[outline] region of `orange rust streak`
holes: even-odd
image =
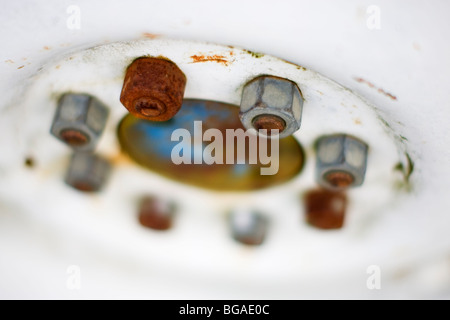
[[[395,101],[397,100],[397,97],[388,92],[387,92],[381,88],[376,87],[374,84],[364,79],[359,77],[355,77],[354,80],[360,83],[363,83],[367,85],[371,88],[375,88],[380,93]]]
[[[144,32],[146,33],[142,33],[142,36],[149,39],[155,39],[161,36],[159,34],[155,34]]]
[[[191,56],[192,60],[193,60],[192,63],[205,62],[211,61],[214,62],[221,63],[225,65],[228,65],[228,60],[224,57],[226,56],[218,55],[213,55],[209,56],[201,55],[195,55]]]

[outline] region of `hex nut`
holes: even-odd
[[[77,151],[90,151],[94,150],[105,127],[109,112],[107,107],[94,97],[86,94],[80,94],[66,93],[59,100],[51,128],[51,134],[72,148]]]
[[[80,191],[87,192],[96,192],[101,190],[107,180],[111,170],[111,166],[108,161],[94,154],[86,152],[75,152],[72,156],[65,178],[65,182],[72,187]]]
[[[308,224],[319,229],[341,229],[344,223],[347,203],[347,198],[344,192],[337,192],[324,189],[318,189],[316,190],[310,190],[305,194],[303,203],[305,208],[305,217]]]
[[[266,234],[268,222],[266,218],[261,214],[245,208],[237,208],[230,212],[229,216],[229,220],[233,239],[241,243],[248,245],[261,245],[263,242]]]
[[[350,187],[360,186],[364,181],[367,164],[368,145],[359,139],[343,134],[326,136],[322,137],[317,141],[316,148],[317,153],[316,160],[316,181],[322,186],[334,190],[343,190]]]
[[[279,130],[278,138],[283,138],[292,134],[300,128],[301,122],[303,104],[303,100],[301,92],[297,84],[289,80],[273,76],[259,76],[246,84],[243,89],[239,116],[243,125],[247,129],[253,129],[257,130],[259,134],[264,135],[259,129],[275,129]]]
[[[147,196],[142,199],[140,204],[139,211],[139,221],[142,226],[155,230],[161,230],[159,231],[167,230],[171,228],[173,223],[173,218],[175,210],[175,205],[173,202],[153,196]]]
[[[175,63],[161,58],[142,57],[133,61],[127,69],[120,98],[121,102],[129,112],[135,116],[146,120],[155,121],[168,121],[181,109],[187,78]]]

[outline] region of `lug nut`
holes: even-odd
[[[358,139],[344,134],[321,137],[317,142],[316,180],[320,185],[333,190],[342,190],[351,187],[359,186],[363,183],[366,171],[368,147],[365,143]]]
[[[297,84],[289,80],[272,76],[261,76],[252,80],[245,85],[243,90],[240,108],[240,118],[243,125],[246,129],[266,129],[269,137],[271,130],[277,129],[280,132],[274,137],[283,138],[292,134],[300,128],[303,104],[303,99]]]
[[[53,121],[50,133],[77,151],[90,151],[95,148],[102,133],[105,127],[109,112],[107,107],[94,97],[84,94],[64,94],[59,100],[57,109]]]
[[[159,198],[153,197],[146,197],[141,201],[139,213],[139,220],[140,224],[148,228],[156,230],[167,230],[171,228],[173,223],[173,218],[175,209],[175,205],[171,202]]]
[[[127,69],[121,94],[120,101],[130,113],[137,117],[148,120],[155,121],[166,121],[172,118],[178,112],[182,105],[186,81],[186,77],[176,64],[168,60],[157,58],[142,57],[133,61]]]
[[[305,195],[304,199],[306,219],[309,224],[317,228],[324,229],[338,229],[342,227],[344,222],[345,214],[347,203],[347,199],[345,194],[341,192],[337,192],[321,189],[310,191]]]
[[[230,213],[230,222],[232,234],[233,238],[237,241],[244,244],[249,245],[261,245],[264,239],[267,229],[267,219],[262,215],[256,212],[240,208],[242,209],[236,209]]]
[[[78,190],[86,192],[95,192],[101,190],[109,175],[111,168],[109,163],[104,159],[91,153],[83,152],[76,152],[72,156],[67,173],[64,181],[69,185]]]

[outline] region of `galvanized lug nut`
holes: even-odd
[[[303,100],[301,92],[297,84],[289,80],[273,76],[261,76],[252,80],[245,85],[243,90],[239,115],[242,123],[245,128],[258,130],[263,129],[267,129],[267,136],[271,136],[271,130],[277,129],[279,133],[271,137],[283,138],[292,134],[300,128],[301,122],[303,104]]]
[[[69,93],[64,95],[60,98],[51,128],[51,134],[77,151],[90,151],[95,148],[102,133],[105,127],[109,112],[108,108],[96,98],[86,94],[75,94]]]
[[[240,208],[242,209],[236,209],[230,213],[229,219],[233,238],[237,241],[244,244],[249,245],[258,245],[262,244],[266,234],[267,228],[268,223],[266,218],[262,215],[256,212],[249,210]]]
[[[121,94],[120,101],[130,113],[137,117],[148,120],[155,121],[166,121],[172,118],[181,109],[187,78],[174,62],[159,58],[142,57],[133,61],[127,69]]]
[[[306,219],[309,224],[320,229],[338,229],[343,227],[347,203],[347,198],[344,192],[336,192],[324,189],[310,191],[305,195],[304,200]]]
[[[67,173],[66,172],[65,182],[69,185],[78,190],[86,192],[93,192],[100,191],[104,185],[111,171],[111,167],[108,161],[94,154],[86,152],[75,152],[72,156]]]
[[[334,135],[321,137],[317,142],[316,177],[317,182],[322,186],[334,190],[341,190],[362,185],[365,175],[367,163],[368,145],[359,139],[343,134]]]
[[[173,219],[175,210],[175,206],[173,202],[159,198],[155,197],[146,197],[140,202],[139,215],[139,221],[142,226],[156,230],[167,230],[171,228],[173,223]]]

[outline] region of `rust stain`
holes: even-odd
[[[142,33],[142,36],[149,39],[155,39],[161,37],[161,35],[157,34],[147,33],[149,32],[146,32]]]
[[[357,125],[360,125],[362,123],[360,119],[359,118],[355,118],[357,119],[354,119],[354,123]]]
[[[16,69],[20,69],[24,68],[24,65],[21,66]]]
[[[60,67],[62,66],[58,65],[54,68],[56,69],[60,69]]]
[[[191,55],[192,63],[207,62],[215,62],[228,66],[229,62],[226,58],[225,56],[221,55]]]
[[[413,42],[413,49],[417,51],[421,51],[421,47],[420,44],[419,44],[415,42],[414,44]]]
[[[347,188],[352,185],[354,181],[354,177],[350,173],[343,171],[336,171],[326,174],[324,178],[327,182],[334,187],[341,188],[339,189]]]
[[[169,58],[162,55],[159,55],[155,57],[153,56],[146,56],[144,57],[151,58],[155,58],[165,60],[169,62],[173,63],[172,60],[169,59]]]
[[[128,165],[133,164],[133,163],[129,156],[125,153],[119,152],[108,157],[107,159],[111,164],[113,166]]]
[[[364,79],[359,77],[355,77],[354,80],[360,83],[363,83],[367,85],[371,88],[377,89],[378,92],[384,95],[392,100],[397,101],[397,97],[381,88],[376,87],[374,84]]]
[[[293,178],[301,172],[304,162],[304,155],[302,147],[296,139],[289,137],[280,140],[278,160],[279,164],[279,170],[276,175],[266,176],[260,175],[260,168],[266,166],[258,160],[256,164],[249,164],[250,144],[246,142],[244,156],[246,165],[237,167],[231,164],[226,164],[226,154],[232,150],[235,157],[233,161],[237,160],[237,144],[228,142],[224,139],[218,145],[216,151],[222,154],[222,164],[188,164],[182,163],[177,165],[172,162],[170,151],[176,143],[171,140],[171,134],[175,128],[183,128],[192,133],[192,121],[202,121],[204,131],[213,128],[220,130],[224,138],[226,129],[243,129],[238,135],[242,136],[245,132],[239,117],[239,107],[232,105],[211,101],[184,99],[183,106],[171,121],[159,122],[144,121],[129,114],[122,119],[118,127],[117,133],[123,154],[123,158],[118,156],[109,159],[112,165],[138,164],[169,179],[193,186],[219,191],[248,191],[261,189],[281,184]],[[267,150],[271,150],[271,141],[270,138],[267,142]],[[261,141],[256,141],[258,149]],[[194,145],[192,140],[189,145]],[[168,154],[163,150],[169,150]]]
[[[81,131],[73,129],[63,129],[60,134],[60,138],[68,144],[68,145],[76,147],[76,146],[80,146],[84,145],[89,142],[89,137]]]
[[[152,196],[148,196],[141,201],[139,212],[139,221],[142,226],[156,230],[161,230],[159,231],[167,230],[171,228],[173,223],[172,218],[176,207],[172,204]]]
[[[13,60],[9,59],[4,61],[6,62],[4,63],[8,63],[12,64],[15,62]]]
[[[156,58],[142,57],[133,61],[127,69],[120,99],[123,105],[135,116],[146,120],[159,121],[166,121],[172,118],[178,112],[181,107],[186,83],[186,77],[176,64],[168,60]]]
[[[50,50],[51,48],[52,47],[44,46],[43,49],[46,50]]]
[[[320,189],[308,191],[304,197],[304,202],[306,217],[306,221],[313,226],[320,229],[339,229],[343,227],[344,223],[347,204],[347,198],[345,194],[346,193],[334,192],[324,189]]]
[[[35,165],[35,160],[30,156],[29,156],[25,158],[24,165],[29,168],[33,168]]]
[[[264,114],[258,116],[254,118],[253,123],[253,125],[256,130],[264,129],[268,130],[268,135],[270,136],[273,129],[279,130],[279,132],[283,132],[286,126],[286,125],[285,121],[281,118],[275,115],[270,115]]]

